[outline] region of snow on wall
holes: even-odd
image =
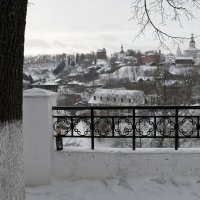
[[[0,199],[3,200],[24,200],[25,198],[24,188],[23,167],[23,145],[22,140],[23,142],[22,133],[22,123],[21,121],[17,121],[10,124],[8,124],[3,127],[1,127],[0,132]]]
[[[98,179],[118,177],[126,177],[149,176],[164,176],[168,177],[179,176],[199,176],[200,166],[200,150],[182,149],[178,150],[178,151],[166,149],[139,149],[135,151],[130,149],[124,150],[126,149],[96,150],[88,150],[76,148],[66,148],[64,151],[58,152],[55,151],[53,155],[53,176],[58,179],[79,178],[94,179]]]

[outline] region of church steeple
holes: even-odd
[[[191,39],[189,43],[189,48],[195,48],[195,44],[193,32],[191,35]]]
[[[181,50],[179,44],[176,52],[177,56],[181,56]]]
[[[121,52],[119,53],[124,53],[123,46],[122,44],[121,46]]]

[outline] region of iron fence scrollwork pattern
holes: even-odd
[[[138,140],[149,139],[152,144],[154,140],[160,140],[161,144],[165,140],[169,139],[174,141],[174,147],[177,151],[180,145],[179,143],[180,139],[199,139],[200,121],[199,123],[200,113],[200,106],[132,106],[128,107],[52,107],[53,113],[59,113],[59,115],[53,114],[53,118],[55,119],[53,126],[56,138],[59,133],[59,137],[68,138],[89,138],[91,141],[91,148],[94,149],[95,145],[95,139],[100,138],[114,138],[118,139],[122,138],[130,140],[133,150],[138,146],[137,144]],[[80,114],[82,110],[85,110],[83,115]],[[59,112],[53,112],[58,110]]]

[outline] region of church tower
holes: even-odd
[[[191,39],[189,43],[189,48],[195,48],[195,44],[193,32],[191,35]]]
[[[200,49],[196,48],[195,42],[194,37],[195,39],[193,32],[191,35],[191,38],[189,42],[189,48],[184,51],[185,55],[189,57],[193,57],[195,64],[196,62],[197,54],[199,54],[200,53]]]
[[[123,46],[122,44],[121,46],[121,52],[119,53],[124,53]]]
[[[125,51],[124,53],[123,45],[121,45],[121,50],[118,54],[117,56],[119,61],[124,62],[124,60],[126,56]]]
[[[181,50],[179,44],[176,52],[177,57],[178,56],[181,56]]]

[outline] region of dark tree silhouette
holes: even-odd
[[[0,199],[15,200],[22,200],[25,198],[24,191],[23,172],[22,129],[22,94],[23,66],[24,38],[27,7],[27,0],[1,0],[0,3],[0,127],[0,149],[1,147],[0,156]]]
[[[57,67],[55,67],[57,68],[53,70],[53,74],[56,75],[57,75],[62,72],[64,72],[62,71],[66,68],[66,64],[65,61],[61,61],[63,62],[59,63]]]

